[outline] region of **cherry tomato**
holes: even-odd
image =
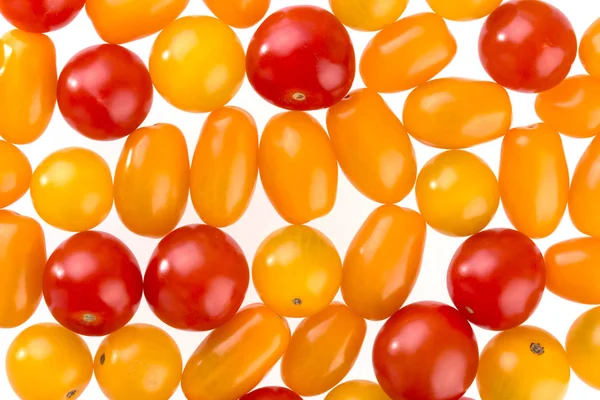
[[[393,315],[383,326],[376,337],[373,350],[373,365],[378,382],[391,399],[437,400],[455,400],[461,397],[474,381],[478,364],[478,346],[471,326],[454,308],[437,302],[417,302],[402,308]]]
[[[182,358],[178,347],[174,340],[164,331],[156,327],[145,324],[133,324],[124,327],[106,337],[102,342],[97,350],[94,362],[94,374],[103,393],[110,400],[128,400],[133,399],[156,400],[165,400],[171,397],[179,385],[182,372]]]
[[[383,320],[388,318],[403,305],[411,291],[419,274],[424,249],[426,233],[426,223],[421,215],[412,210],[391,205],[385,205],[378,208],[370,214],[352,241],[344,259],[341,290],[345,302],[351,310],[364,318],[372,320]]]
[[[342,0],[328,0],[333,13],[343,24],[353,29],[364,31],[377,31],[395,22],[405,10],[409,0],[356,0],[352,1]]]
[[[244,50],[240,41],[232,29],[222,22],[214,18],[206,16],[188,16],[173,21],[158,35],[151,51],[149,63],[151,77],[157,91],[172,105],[185,111],[194,112],[210,112],[227,104],[239,90],[245,75],[244,62]]]
[[[522,326],[497,334],[482,351],[477,378],[477,384],[482,400],[505,400],[510,399],[543,400],[562,400],[565,396],[570,378],[570,369],[565,351],[557,339],[544,330],[529,326]]]
[[[600,329],[600,307],[596,307],[584,313],[574,322],[569,331],[566,341],[566,353],[571,367],[577,376],[588,385],[600,391],[600,372],[597,367],[600,361],[600,345],[597,339],[597,333]]]
[[[403,113],[403,121],[407,130],[412,137],[429,146],[447,149],[457,149],[470,147],[496,139],[503,136],[509,131],[512,120],[512,109],[510,99],[505,89],[501,86],[492,82],[476,81],[459,78],[442,78],[425,83],[412,91],[405,101]]]
[[[600,47],[599,43],[600,39],[600,17],[586,30],[580,42],[579,51],[579,56],[582,63],[588,73],[596,78],[600,78]]]
[[[425,83],[445,68],[452,60],[456,54],[457,46],[456,42],[443,19],[432,13],[421,13],[404,18],[385,28],[375,35],[365,49],[360,62],[360,73],[366,86],[381,93],[389,93],[403,91]]]
[[[507,229],[493,229],[478,233],[465,241],[457,250],[449,266],[447,277],[448,289],[453,302],[462,315],[474,324],[486,329],[497,330],[511,329],[525,322],[538,306],[545,288],[545,263],[541,253],[532,240],[518,231]]]
[[[330,107],[342,99],[351,88],[355,74],[355,54],[349,34],[337,18],[326,10],[312,6],[295,6],[282,9],[270,15],[259,27],[252,38],[247,51],[246,66],[249,81],[258,94],[275,105],[288,110],[314,110]]]
[[[8,349],[6,356],[6,374],[11,387],[21,400],[60,400],[65,399],[74,400],[79,398],[90,382],[93,372],[93,365],[91,353],[83,339],[58,324],[42,323],[30,327],[21,332],[13,341]]]
[[[196,146],[192,162],[190,188],[191,199],[198,216],[206,223],[213,226],[222,227],[230,225],[240,219],[247,209],[253,194],[258,174],[258,134],[255,122],[251,115],[242,109],[234,107],[223,107],[212,112],[206,120]]]
[[[335,302],[319,313],[305,319],[299,325],[292,336],[289,346],[282,359],[281,368],[281,375],[285,384],[300,395],[305,396],[313,396],[321,394],[329,390],[339,383],[348,373],[357,359],[365,337],[367,328],[365,320],[352,313],[349,308],[340,303]]]
[[[0,277],[0,328],[14,328],[26,322],[32,315],[38,307],[42,294],[42,277],[46,260],[45,236],[41,227],[35,220],[6,210],[0,210]]]
[[[107,217],[112,207],[113,195],[113,185],[109,166],[100,156],[89,150],[81,148],[67,148],[53,153],[44,159],[35,170],[32,178],[31,189],[31,194],[33,205],[39,215],[43,220],[51,225],[63,230],[78,232],[94,228]]]
[[[483,160],[471,153],[460,150],[450,150],[435,156],[424,165],[418,176],[415,190],[418,207],[429,226],[446,235],[453,236],[467,236],[477,233],[487,226],[497,211],[500,197],[498,182],[493,172]]]
[[[16,27],[25,31],[36,33],[42,33],[57,30],[69,24],[79,13],[87,0],[0,0],[0,13],[9,22]]]
[[[168,124],[158,124],[153,126],[139,129],[128,137],[120,156],[115,173],[114,190],[115,206],[121,220],[131,231],[143,236],[156,237],[163,237],[175,228],[184,213],[188,198],[190,169],[186,141],[181,131],[175,126]]]
[[[457,21],[466,21],[479,19],[488,15],[493,11],[501,4],[502,0],[455,0],[451,1],[445,0],[427,0],[427,2],[433,11],[445,19]]]
[[[248,28],[259,22],[265,15],[269,8],[271,0],[230,0],[226,1],[218,0],[203,0],[207,7],[221,20],[232,27],[241,28]]]
[[[503,206],[508,218],[516,229],[532,238],[545,238],[555,231],[561,221],[567,207],[569,186],[569,173],[563,145],[560,135],[546,124],[538,124],[527,127],[513,129],[503,138],[499,175],[500,192]]]
[[[287,322],[266,306],[259,304],[254,304],[244,308],[229,321],[209,334],[192,355],[185,367],[182,378],[182,388],[187,400],[220,400],[237,399],[253,389],[258,384],[281,357],[288,346],[290,339],[290,332]]]
[[[44,271],[43,280],[43,288],[44,298],[54,318],[62,325],[79,334],[91,336],[103,336],[113,332],[127,324],[135,314],[141,301],[143,286],[140,268],[132,252],[117,238],[107,233],[96,231],[86,231],[74,235],[59,245],[49,258]]]
[[[335,152],[327,133],[315,118],[306,113],[295,111],[276,115],[269,120],[261,136],[258,159],[261,181],[268,198],[281,217],[291,224],[303,224],[328,214],[334,206],[337,194],[338,168]]]
[[[253,391],[241,397],[240,400],[303,400],[300,396],[292,391],[286,388],[280,387],[265,387]]]
[[[177,229],[161,240],[151,256],[144,278],[144,294],[152,311],[165,323],[175,328],[196,331],[204,331],[213,329],[221,325],[234,316],[242,303],[249,284],[249,271],[247,262],[241,249],[234,239],[217,228],[206,225],[188,225]]]
[[[25,154],[16,147],[10,143],[0,140],[0,208],[7,207],[22,197],[28,190],[31,182],[32,172],[32,168]]]
[[[407,196],[414,186],[417,170],[414,150],[411,142],[401,122],[379,94],[370,89],[360,89],[351,93],[342,101],[327,111],[327,126],[338,161],[347,178],[363,195],[377,202],[388,204],[397,203]]]
[[[569,194],[569,210],[571,219],[576,228],[586,235],[600,237],[600,213],[598,206],[600,199],[600,136],[597,136],[591,143],[581,158],[576,168],[572,178]]]
[[[390,400],[390,399],[381,388],[378,384],[369,381],[361,380],[357,380],[353,381],[349,381],[339,385],[330,392],[325,398],[325,400]]]
[[[331,303],[339,289],[342,275],[342,264],[337,251],[329,239],[316,229],[302,225],[292,225],[278,230],[267,237],[261,244],[257,251],[253,262],[252,273],[253,283],[262,301],[280,315],[294,318],[310,316],[324,309]]]

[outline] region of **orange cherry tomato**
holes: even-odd
[[[89,17],[101,39],[108,43],[121,44],[149,36],[163,29],[180,15],[188,4],[190,0],[122,0],[117,2],[109,0],[86,0],[86,10]]]
[[[103,393],[110,400],[128,400],[133,399],[156,400],[165,400],[171,397],[179,385],[182,372],[182,358],[178,347],[174,340],[164,331],[156,327],[145,324],[133,324],[124,327],[106,337],[98,348],[94,361],[94,374]]]
[[[584,313],[574,322],[569,331],[566,341],[566,352],[571,367],[577,376],[588,385],[600,391],[600,371],[598,368],[600,361],[600,345],[597,340],[600,329],[600,307],[596,307]]]
[[[107,217],[112,207],[113,197],[113,187],[111,173],[108,165],[100,156],[89,150],[81,148],[67,148],[52,153],[39,164],[33,175],[31,187],[31,195],[33,204],[38,214],[44,221],[53,226],[67,231],[80,232],[94,228]]]
[[[80,397],[92,378],[93,370],[93,363],[90,351],[83,339],[60,325],[51,323],[44,323],[31,326],[19,334],[9,346],[6,356],[6,373],[11,386],[15,393],[23,400],[61,400],[65,399],[74,400]]]
[[[447,149],[455,149],[466,148],[490,141],[503,136],[509,131],[512,120],[512,107],[507,91],[500,85],[494,82],[477,81],[459,78],[442,78],[425,83],[412,91],[405,101],[403,113],[403,121],[407,130],[412,137],[429,146]]]
[[[330,392],[325,398],[325,400],[390,400],[381,387],[376,383],[364,380],[355,380],[353,381],[349,381],[339,385]]]
[[[249,113],[237,107],[223,107],[212,112],[206,120],[199,138],[192,161],[190,189],[192,202],[199,217],[207,224],[218,227],[224,227],[235,223],[244,213],[248,207],[253,194],[258,173],[258,163],[257,159],[258,145],[258,135],[255,121]]]
[[[238,28],[248,28],[259,22],[266,14],[269,8],[271,0],[230,0],[226,1],[220,0],[204,0],[204,2],[215,16],[230,26]]]
[[[46,259],[46,252],[45,237],[41,226],[33,219],[5,210],[0,210],[0,328],[14,328],[26,322],[32,315],[38,307],[42,294],[42,280]]]
[[[327,127],[340,165],[347,178],[361,193],[375,201],[386,204],[397,203],[407,196],[414,186],[417,170],[415,155],[411,142],[402,124],[378,93],[370,89],[359,89],[351,93],[343,100],[329,109],[327,115]]]
[[[270,307],[281,316],[298,318],[312,315],[324,309],[332,302],[340,287],[342,276],[342,263],[337,251],[329,239],[316,229],[302,225],[293,225],[278,230],[270,235],[262,242],[257,251],[253,262],[252,273],[252,279],[255,287],[263,302]]]
[[[329,390],[339,383],[348,373],[356,361],[366,334],[366,322],[341,303],[335,302],[321,312],[303,320],[294,332],[287,350],[282,358],[281,369],[282,378],[285,384],[301,396],[313,396],[321,394]]]
[[[149,69],[155,88],[172,105],[185,111],[194,112],[209,112],[223,106],[230,101],[240,88],[245,75],[245,55],[241,42],[231,28],[217,19],[206,16],[187,16],[171,22],[157,37],[150,54]]]
[[[182,379],[182,388],[187,400],[232,400],[237,399],[253,389],[264,377],[284,353],[290,340],[290,332],[287,322],[266,306],[259,304],[254,304],[244,308],[229,321],[209,334],[195,351],[184,368]]]
[[[562,142],[560,135],[546,124],[539,124],[526,127],[513,129],[503,138],[499,175],[500,192],[503,206],[509,219],[515,228],[531,238],[541,238],[549,236],[558,227],[567,207],[569,187],[569,173]]]
[[[435,14],[431,13],[421,13],[404,18],[385,28],[375,35],[365,49],[360,62],[360,72],[365,85],[370,88],[382,93],[390,93],[403,91],[425,83],[444,69],[453,59],[457,50],[457,45],[444,20]]]
[[[183,215],[188,200],[190,168],[186,141],[181,131],[175,126],[168,124],[158,124],[153,126],[139,129],[129,135],[121,153],[115,172],[114,189],[115,206],[121,220],[128,229],[140,235],[152,237],[163,237],[175,228]]]
[[[493,11],[501,4],[502,0],[454,0],[450,1],[446,0],[427,0],[427,2],[433,11],[445,19],[457,21],[466,21],[479,19],[488,15]]]
[[[486,227],[496,213],[500,199],[498,182],[493,172],[483,160],[471,153],[460,150],[449,150],[434,157],[422,168],[417,179],[416,188],[416,198],[419,209],[426,221],[433,229],[450,236],[470,236],[480,231]]]
[[[588,73],[596,78],[600,78],[600,17],[586,30],[581,40],[579,48],[579,56],[582,63]]]
[[[0,120],[0,136],[11,143],[20,144],[30,143],[39,138],[46,129],[50,121],[54,111],[56,100],[57,76],[55,45],[48,37],[42,34],[30,33],[18,30],[13,30],[3,35],[0,39],[0,109],[2,113]]]
[[[269,120],[261,137],[258,155],[259,169],[262,184],[269,199],[280,216],[292,224],[303,224],[329,213],[334,205],[337,193],[338,167],[334,149],[326,132],[316,119],[306,113],[297,111],[278,114]]]
[[[353,29],[361,31],[377,31],[395,22],[405,10],[409,0],[356,0],[352,1],[344,0],[328,0],[333,13],[343,24]]]
[[[426,234],[426,226],[424,218],[415,211],[391,205],[384,205],[372,212],[363,224],[351,243],[344,259],[341,288],[345,303],[357,314],[369,320],[383,320],[389,317],[402,306],[410,293],[419,274],[424,249]]]
[[[28,190],[31,182],[32,172],[32,168],[26,156],[17,147],[6,141],[0,140],[0,208],[7,207],[22,197]]]
[[[597,206],[600,202],[600,136],[597,136],[591,143],[581,158],[574,172],[571,183],[568,206],[571,219],[576,228],[586,235],[600,237],[600,211]]]

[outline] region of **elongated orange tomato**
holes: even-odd
[[[381,387],[376,383],[364,380],[355,380],[353,381],[349,381],[339,385],[330,392],[328,394],[325,398],[325,400],[390,400]]]
[[[220,0],[204,0],[204,2],[211,11],[221,20],[232,27],[241,28],[248,28],[259,22],[266,14],[269,8],[271,0],[230,0],[226,1]]]
[[[418,276],[424,249],[426,233],[425,219],[415,211],[391,205],[384,205],[373,211],[366,220],[354,238],[346,254],[343,266],[342,281],[342,294],[346,303],[355,313],[369,320],[382,320],[388,318],[402,306],[410,293]]]
[[[509,131],[512,120],[512,109],[510,99],[506,90],[497,83],[471,80],[459,78],[442,78],[425,83],[412,91],[405,101],[403,113],[403,122],[410,135],[422,143],[434,147],[448,149],[457,149],[466,148],[490,141],[503,136]]]
[[[197,213],[204,222],[213,226],[222,227],[230,225],[237,221],[244,213],[248,207],[254,190],[258,173],[258,135],[256,125],[251,115],[242,109],[235,107],[223,107],[212,112],[206,120],[199,138],[192,161],[190,188],[192,202]]]
[[[18,200],[26,193],[30,186],[32,174],[32,167],[24,153],[20,151],[17,147],[6,141],[0,140],[0,208],[6,207]]]
[[[290,332],[287,322],[266,306],[259,304],[253,304],[242,309],[229,321],[209,334],[192,355],[184,369],[182,379],[182,388],[187,400],[236,400],[251,390],[258,384],[284,353],[290,340]]]
[[[600,210],[597,205],[600,204],[600,136],[594,139],[581,158],[576,168],[572,178],[569,194],[569,211],[571,219],[576,228],[586,235],[600,237]]]
[[[190,167],[186,142],[182,132],[175,126],[168,124],[158,124],[153,126],[139,129],[129,135],[121,153],[115,172],[114,191],[115,206],[121,220],[128,229],[140,235],[152,237],[163,237],[175,228],[183,215],[188,199]]]
[[[588,385],[600,391],[600,370],[597,368],[600,361],[600,344],[598,341],[598,332],[600,332],[600,307],[596,307],[582,314],[572,325],[568,333],[566,341],[566,352],[571,367],[578,377]]]
[[[582,63],[588,73],[596,78],[600,78],[600,17],[586,30],[581,40],[579,48],[579,56]]]
[[[279,114],[270,119],[265,128],[261,137],[258,156],[261,181],[269,199],[278,213],[290,224],[303,224],[329,213],[334,206],[337,191],[338,169],[335,153],[331,142],[325,131],[316,119],[306,113],[297,111]]]
[[[405,10],[409,0],[355,0],[351,1],[345,0],[328,0],[333,13],[343,24],[351,28],[362,31],[377,31],[395,22]]]
[[[504,209],[509,219],[515,228],[532,238],[542,238],[551,234],[558,227],[567,207],[569,187],[569,173],[562,142],[560,135],[546,124],[539,124],[526,127],[513,129],[503,138],[499,177],[499,181],[501,198]]]
[[[371,89],[359,89],[351,93],[343,100],[329,109],[327,115],[327,126],[339,164],[349,181],[364,195],[375,201],[386,204],[397,203],[407,196],[414,186],[417,170],[414,149],[403,125],[378,93]]]
[[[55,46],[52,41],[46,36],[42,34],[30,33],[19,30],[13,30],[0,37],[0,109],[2,113],[0,120],[0,136],[11,143],[20,144],[30,143],[39,138],[46,129],[50,121],[54,111],[56,100],[57,74]]]
[[[485,17],[497,8],[501,4],[502,0],[454,0],[450,1],[446,0],[427,0],[427,2],[433,11],[437,14],[446,19],[457,21],[466,21],[473,20]]]

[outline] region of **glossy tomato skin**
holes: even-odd
[[[364,380],[356,380],[352,381],[348,381],[339,385],[327,394],[324,400],[390,400],[390,399],[380,386],[376,383]]]
[[[131,133],[144,121],[150,110],[153,98],[152,82],[148,71],[142,60],[134,53],[118,45],[106,44],[87,48],[76,54],[63,68],[58,81],[57,100],[60,111],[71,127],[86,137],[96,140],[113,140],[121,138]]]
[[[357,0],[353,1],[341,0],[329,0],[329,4],[334,15],[345,25],[353,29],[361,31],[377,31],[395,22],[405,10],[409,0]]]
[[[580,42],[579,51],[579,57],[588,74],[597,78],[600,78],[600,47],[599,43],[600,37],[600,17],[586,30]]]
[[[270,15],[259,27],[252,38],[247,51],[246,66],[249,81],[258,94],[275,105],[288,110],[315,110],[329,107],[341,100],[351,88],[355,74],[355,54],[349,34],[337,18],[326,10],[311,6],[295,6],[282,9]]]
[[[589,236],[600,237],[600,211],[598,208],[598,204],[600,197],[600,136],[597,136],[590,144],[578,163],[572,177],[571,186],[569,190],[568,208],[571,219],[576,228],[581,232]]]
[[[270,7],[271,0],[231,0],[227,1],[217,0],[203,0],[206,5],[215,15],[218,18],[230,26],[237,28],[248,28],[259,22],[265,15]]]
[[[241,397],[240,400],[302,400],[302,398],[297,394],[289,389],[282,387],[262,387],[264,388],[257,389]]]
[[[376,337],[373,350],[373,365],[378,382],[391,399],[433,400],[458,400],[471,385],[475,378],[479,359],[478,347],[472,328],[455,308],[436,302],[418,302],[404,307],[395,313],[383,326]]]
[[[76,333],[89,336],[103,336],[115,331],[128,323],[137,311],[141,300],[143,287],[140,268],[132,252],[117,238],[107,233],[96,231],[86,231],[74,235],[65,241],[52,253],[45,267],[43,279],[43,290],[45,301],[55,319],[64,326]]]
[[[210,330],[218,327],[234,316],[242,303],[249,284],[249,268],[243,252],[234,239],[217,228],[206,225],[187,225],[173,231],[160,241],[150,259],[144,278],[144,293],[151,309],[163,322],[177,329],[200,331]]]
[[[27,156],[14,145],[6,141],[0,140],[0,182],[3,182],[0,186],[0,209],[10,205],[22,197],[29,189],[32,176],[32,168]]]
[[[571,23],[559,9],[543,1],[533,0],[511,0],[500,5],[487,19],[482,29],[479,41],[479,56],[484,67],[493,80],[507,88],[522,92],[540,92],[548,90],[560,83],[568,74],[577,54],[577,40]]]
[[[571,367],[577,376],[588,385],[600,391],[600,372],[598,369],[598,362],[600,359],[600,346],[597,340],[597,333],[600,328],[600,307],[596,307],[585,312],[574,322],[569,330],[566,341],[566,352]]]
[[[427,0],[428,4],[435,13],[446,19],[456,21],[464,21],[475,20],[484,17],[492,12],[501,4],[502,0],[455,0],[451,1],[443,0]]]
[[[57,30],[69,24],[79,13],[85,4],[86,0],[0,0],[0,14],[14,26],[25,31],[36,33],[42,33]]]

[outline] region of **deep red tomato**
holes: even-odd
[[[46,303],[55,319],[65,327],[79,334],[91,336],[103,336],[113,332],[127,324],[135,314],[141,301],[143,286],[140,268],[132,252],[117,238],[107,233],[96,231],[85,231],[74,235],[65,241],[56,249],[48,260],[45,268],[43,280],[43,292]]]
[[[268,101],[280,107],[291,110],[312,110],[330,107],[342,99],[350,90],[355,74],[355,55],[351,40],[345,28],[335,16],[322,8],[310,6],[295,6],[282,9],[270,15],[260,26],[255,33],[249,45],[246,58],[246,68],[249,80],[256,92]]]
[[[538,306],[545,287],[545,264],[543,256],[533,241],[520,232],[509,229],[493,229],[480,232],[469,238],[459,247],[450,264],[447,277],[448,289],[453,302],[463,316],[473,323],[483,328],[494,330],[507,330],[518,326],[525,322]]]
[[[501,5],[488,17],[482,29],[479,44],[479,53],[482,64],[490,76],[501,85],[514,90],[524,92],[540,92],[545,91],[557,85],[568,75],[577,53],[577,40],[572,25],[562,12],[550,4],[537,0],[512,0]]]
[[[175,230],[161,240],[152,255],[145,274],[144,283],[144,292],[151,309],[163,322],[177,329],[200,331],[211,330],[221,325],[234,316],[242,303],[249,284],[249,268],[245,257],[241,249],[234,239],[217,228],[206,225],[188,225]]]
[[[282,387],[264,387],[253,391],[241,397],[240,400],[302,400],[302,398],[297,394],[289,389]]]
[[[383,390],[393,399],[428,400],[459,400],[475,379],[479,358],[478,347],[471,325],[452,307],[438,302],[419,302],[403,307],[393,315],[383,326],[376,337],[373,350],[373,364],[377,379]]]
[[[149,72],[143,62],[137,55],[121,46],[110,44],[89,47],[76,54],[66,65],[61,73],[58,81],[57,100],[61,113],[70,126],[85,136],[97,140],[114,140],[130,134],[144,121],[151,108],[153,96],[153,87]]]
[[[0,12],[6,20],[19,29],[30,32],[41,33],[52,31],[64,27],[76,17],[85,4],[86,0],[0,0]]]

